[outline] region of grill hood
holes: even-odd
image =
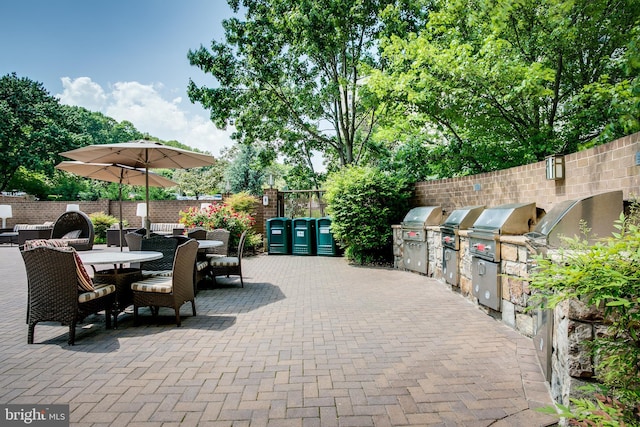
[[[416,207],[410,210],[405,216],[401,224],[403,226],[408,227],[425,228],[426,226],[439,225],[442,217],[442,210],[440,206],[422,206],[420,207]]]
[[[467,229],[471,227],[485,208],[485,205],[479,206],[469,206],[453,210],[451,213],[441,225],[443,227],[455,229]]]
[[[526,233],[531,230],[531,225],[535,223],[537,216],[535,203],[515,203],[484,209],[472,226],[472,231],[487,232],[497,234],[517,235]]]
[[[581,220],[586,221],[586,226],[591,229],[589,241],[592,245],[596,239],[610,236],[615,231],[614,224],[623,210],[623,198],[622,191],[615,191],[591,196],[580,199],[563,201],[555,205],[540,221],[533,232],[524,234],[528,239],[533,240],[537,243],[559,248],[563,244],[561,236],[572,237],[581,235],[580,224]]]

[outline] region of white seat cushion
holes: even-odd
[[[144,292],[167,293],[172,293],[172,278],[160,277],[152,277],[131,284],[132,291]]]
[[[209,258],[209,260],[211,267],[226,267],[235,266],[239,265],[239,258],[237,257],[213,257]]]
[[[145,278],[150,277],[172,277],[173,271],[171,270],[142,270],[142,274]]]
[[[78,298],[78,303],[84,303],[110,294],[116,291],[115,285],[111,284],[106,284],[104,285],[94,285],[96,286],[94,291],[86,292],[81,293]]]
[[[203,260],[205,261],[198,261],[196,264],[196,270],[198,271],[202,271],[207,269],[208,267],[209,269],[209,261],[207,260]]]

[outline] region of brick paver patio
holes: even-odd
[[[134,327],[130,313],[120,317],[118,330],[104,330],[103,318],[91,316],[78,328],[75,347],[67,346],[67,327],[47,323],[35,327],[35,345],[27,345],[26,306],[26,275],[17,247],[0,246],[0,308],[2,315],[0,342],[0,403],[43,404],[70,404],[71,425],[78,426],[405,426],[540,426],[552,424],[557,420],[532,409],[552,403],[535,356],[532,341],[485,315],[478,308],[434,279],[398,270],[353,267],[342,258],[268,255],[248,257],[244,259],[245,288],[230,284],[198,292],[196,301],[198,316],[191,317],[189,304],[183,306],[183,325],[179,329],[172,323],[172,311],[161,311],[161,325],[152,324],[149,314],[142,310],[142,326]]]

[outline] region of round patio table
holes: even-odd
[[[117,265],[127,263],[137,263],[155,260],[162,258],[163,256],[162,252],[152,251],[124,251],[120,252],[104,251],[86,251],[78,253],[83,263],[87,265],[104,265],[113,264],[115,269],[117,270]]]
[[[217,240],[197,240],[199,246],[198,248],[199,250],[203,250],[218,247],[223,246],[224,242]]]

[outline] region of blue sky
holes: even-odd
[[[232,144],[227,132],[216,129],[208,118],[208,112],[198,104],[192,104],[185,92],[190,77],[198,84],[215,86],[215,81],[196,67],[190,66],[186,56],[189,49],[196,49],[201,45],[208,46],[213,39],[223,41],[222,20],[233,15],[225,0],[10,0],[2,2],[0,33],[0,75],[16,72],[18,76],[41,82],[48,91],[66,104],[83,106],[93,111],[99,111],[119,121],[128,120],[139,130],[165,140],[175,139],[183,143],[218,155],[221,148]]]

